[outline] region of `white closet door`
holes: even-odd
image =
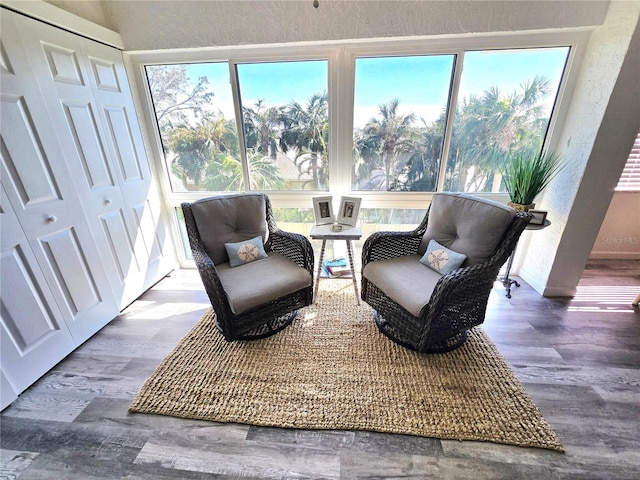
[[[17,394],[12,386],[9,382],[1,368],[0,369],[0,410],[5,408],[17,399]]]
[[[118,314],[120,309],[109,283],[96,243],[88,224],[72,178],[77,173],[69,170],[66,160],[70,154],[59,144],[56,132],[61,126],[50,115],[29,61],[30,56],[20,41],[21,33],[15,20],[19,15],[2,10],[2,57],[1,138],[2,182],[12,207],[55,298],[58,307],[76,343],[80,344]],[[72,62],[61,75],[74,76],[76,62]]]
[[[19,394],[71,351],[75,345],[74,341],[35,257],[28,241],[12,209],[4,190],[1,190],[0,218],[1,256],[2,271],[0,289],[2,293],[0,313],[1,328],[0,333],[0,368],[3,376],[2,409],[14,399],[10,393]],[[4,378],[10,385],[12,389],[5,392]]]
[[[115,168],[118,183],[124,199],[125,211],[125,219],[130,222],[132,234],[130,245],[130,252],[135,261],[126,280],[124,297],[126,305],[136,298],[145,290],[162,278],[171,269],[164,265],[163,247],[168,240],[166,236],[168,229],[161,215],[160,200],[157,189],[152,180],[152,175],[144,147],[121,52],[116,49],[94,42],[86,42],[82,44],[84,56],[88,61],[89,78],[102,123],[107,131],[106,143],[110,149]]]
[[[90,224],[98,241],[96,246],[105,263],[109,280],[121,306],[126,306],[161,277],[147,279],[148,271],[156,271],[153,265],[162,259],[162,245],[166,229],[160,217],[160,210],[150,199],[154,198],[151,174],[132,101],[121,52],[115,49],[24,17],[19,16],[16,20],[49,111],[58,129],[57,133],[73,175],[74,183]]]

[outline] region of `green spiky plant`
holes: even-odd
[[[534,156],[521,154],[511,157],[509,161],[504,164],[502,169],[503,181],[512,203],[523,205],[529,205],[533,204],[535,199],[538,195],[560,171],[564,165],[557,154],[544,152]]]

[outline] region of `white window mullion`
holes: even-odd
[[[456,53],[455,65],[450,94],[447,111],[447,117],[443,141],[443,145],[439,168],[437,188],[438,193],[444,191],[444,186],[446,175],[446,167],[449,156],[450,142],[452,134],[458,95],[463,68],[464,56],[464,49]]]
[[[345,48],[340,48],[334,59],[331,75],[333,80],[332,84],[335,88],[333,98],[330,97],[333,110],[330,114],[330,122],[331,134],[335,137],[335,142],[330,139],[331,146],[334,147],[331,157],[331,180],[330,191],[338,196],[350,194],[352,180],[351,176],[352,164],[353,133],[353,114],[355,65],[353,56],[348,53]]]
[[[229,71],[234,107],[239,148],[243,173],[243,184],[245,192],[250,190],[249,168],[246,153],[244,134],[242,111],[242,107],[238,84],[236,62],[229,60]]]

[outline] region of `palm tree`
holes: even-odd
[[[428,126],[424,118],[420,118],[423,126],[416,130],[417,136],[416,148],[409,159],[406,166],[406,189],[410,191],[435,191],[437,188],[438,174],[442,152],[444,129],[444,121],[437,120]]]
[[[209,158],[209,150],[206,140],[196,128],[182,126],[174,129],[170,132],[167,144],[169,151],[174,153],[174,157],[171,166],[173,173],[181,180],[186,190],[190,189],[190,182],[197,188],[199,185]]]
[[[207,167],[205,184],[208,191],[238,191],[243,190],[243,171],[241,161],[237,157],[221,154],[211,159]],[[253,149],[247,149],[246,153],[249,170],[250,186],[251,190],[273,190],[284,189],[286,185],[284,180],[280,175],[277,168],[272,159]]]
[[[206,170],[211,159],[222,156],[234,156],[239,159],[239,150],[237,137],[232,120],[226,120],[222,112],[215,114],[206,114],[196,126],[182,126],[171,130],[167,144],[169,149],[175,156],[171,166],[172,172],[182,180],[185,188],[190,189],[191,184],[198,190],[201,186],[202,178],[207,175]]]
[[[221,111],[214,115],[212,114],[208,115],[200,122],[199,129],[200,134],[206,139],[206,143],[209,148],[215,152],[230,152],[237,157],[239,157],[239,144],[234,121],[226,118]]]
[[[305,107],[294,101],[284,108],[280,118],[283,129],[280,137],[279,146],[285,154],[291,149],[295,150],[295,162],[301,177],[306,174],[311,176],[312,190],[323,190],[327,188],[328,174],[328,93],[313,94]]]
[[[415,130],[412,126],[415,119],[415,114],[411,113],[404,115],[398,113],[399,99],[393,99],[387,104],[379,104],[379,117],[374,117],[369,120],[354,143],[356,149],[363,161],[357,173],[359,178],[368,175],[374,174],[376,170],[382,168],[383,174],[378,176],[377,187],[388,191],[392,190],[392,185],[398,183],[398,176],[404,169],[411,153],[415,150]]]
[[[450,151],[449,168],[451,175],[449,189],[475,191],[486,189],[492,176],[499,175],[500,166],[508,156],[518,153],[540,151],[548,119],[543,116],[541,102],[551,91],[551,82],[543,77],[536,77],[530,82],[524,82],[521,93],[515,92],[507,96],[502,95],[496,86],[487,90],[480,96],[472,96],[462,101],[456,113]]]
[[[277,152],[276,138],[277,128],[280,122],[281,113],[277,107],[266,107],[262,98],[255,103],[254,108],[248,107],[243,107],[243,122],[245,142],[246,148],[256,148],[258,152],[275,159]]]

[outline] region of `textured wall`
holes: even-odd
[[[90,21],[104,27],[108,28],[101,0],[84,0],[80,1],[76,0],[45,0],[46,3],[49,3],[61,9]]]
[[[640,26],[637,21],[640,16],[640,2],[613,2],[604,25],[595,30],[590,40],[569,111],[560,136],[559,152],[569,164],[546,189],[539,208],[553,212],[551,227],[539,232],[529,233],[525,259],[520,274],[527,282],[546,295],[570,295],[574,292],[610,203],[614,190],[640,126]],[[639,214],[630,210],[629,215]]]
[[[319,0],[319,8],[314,8],[311,0],[265,1],[130,1],[108,0],[103,2],[107,27],[120,33],[127,50],[146,50],[178,48],[366,38],[506,31],[600,25],[605,18],[608,2],[593,1],[361,1]],[[54,2],[72,4],[76,2]]]

